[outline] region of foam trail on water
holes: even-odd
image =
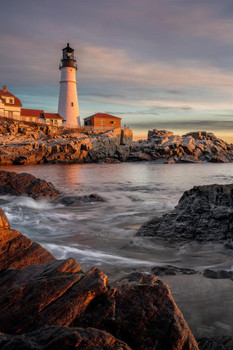
[[[44,244],[43,246],[57,257],[60,259],[65,259],[69,257],[71,252],[73,258],[75,256],[80,263],[89,263],[93,264],[98,265],[102,263],[110,265],[126,266],[135,266],[133,265],[142,266],[154,266],[154,262],[149,262],[145,260],[136,259],[132,259],[117,255],[109,254],[105,253],[101,251],[95,251],[88,249],[80,249],[75,247],[65,246],[61,246],[53,244]]]

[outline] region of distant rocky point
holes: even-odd
[[[130,153],[127,160],[137,161],[138,160],[155,161],[172,164],[173,163],[199,163],[204,162],[227,163],[233,161],[233,145],[229,144],[218,138],[213,134],[202,131],[198,132],[191,132],[182,136],[174,135],[171,131],[152,129],[154,130],[148,132],[148,139],[139,141],[131,145]]]
[[[9,120],[0,117],[0,165],[16,165],[39,164],[48,163],[52,164],[57,163],[116,163],[130,161],[152,161],[160,163],[195,163],[208,162],[227,163],[233,161],[233,145],[229,144],[218,138],[214,134],[205,132],[192,132],[182,136],[175,135],[171,132],[164,130],[160,130],[154,129],[148,132],[148,140],[132,141],[133,135],[131,130],[118,128],[102,131],[87,131],[83,133],[74,132],[70,129],[59,128],[50,126],[40,126],[36,124]]]
[[[148,222],[142,225],[137,234],[143,236],[154,236],[161,237],[175,241],[187,240],[206,241],[227,241],[229,246],[233,238],[233,184],[225,185],[215,185],[196,186],[190,190],[184,192],[176,207],[170,212],[160,217],[155,217]]]

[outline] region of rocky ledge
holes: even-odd
[[[170,131],[153,129],[154,130],[148,132],[148,139],[132,143],[130,147],[130,153],[126,160],[131,161],[156,161],[164,163],[195,163],[208,162],[227,163],[233,161],[233,145],[229,144],[218,138],[213,134],[202,131],[198,132],[191,132],[182,136],[175,135]]]
[[[154,161],[162,163],[189,163],[212,162],[224,163],[233,161],[233,145],[229,144],[218,138],[214,134],[203,131],[197,132],[192,132],[182,136],[176,135],[169,131],[154,129],[148,132],[148,140],[132,141],[133,135],[132,131],[118,128],[111,130],[82,132],[82,129],[74,131],[69,129],[59,128],[48,126],[41,126],[31,123],[24,123],[0,118],[0,165],[19,165],[52,163],[92,163],[96,162],[117,163],[124,161]]]
[[[226,241],[229,246],[233,238],[233,184],[225,185],[215,185],[197,186],[187,191],[185,191],[178,204],[171,212],[160,217],[156,217],[144,224],[142,226],[137,233],[137,235],[144,236],[154,236],[166,238],[176,241],[185,240],[208,241]]]
[[[113,162],[127,157],[129,153],[129,147],[127,146],[132,140],[132,131],[118,128],[110,130],[83,132],[80,128],[80,132],[67,129],[48,126],[41,126],[31,123],[24,123],[0,118],[0,165],[21,165],[32,164],[55,163],[81,163],[102,162],[108,160],[108,162]]]
[[[34,261],[28,259],[24,248],[19,244],[12,247],[12,234],[9,223],[2,210],[0,214],[2,225],[0,232],[0,237],[4,237],[4,245],[3,252],[8,251],[4,258],[5,263],[0,266],[0,349],[8,350],[19,349],[122,349],[197,350],[198,346],[189,328],[175,302],[167,285],[153,275],[138,273],[132,273],[110,284],[106,275],[95,267],[84,273],[75,259],[57,260],[45,249],[37,245],[37,254],[34,254]],[[26,238],[17,233],[19,241]],[[32,247],[34,243],[29,240],[28,245]]]

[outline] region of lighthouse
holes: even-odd
[[[66,47],[63,50],[61,62],[59,68],[61,71],[60,89],[59,98],[58,113],[64,120],[67,127],[80,127],[80,119],[77,89],[76,73],[77,67],[76,59],[74,55],[74,49],[71,48],[68,43]]]

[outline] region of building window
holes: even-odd
[[[13,99],[9,99],[9,103],[13,104],[14,102],[14,100]]]
[[[71,104],[72,108],[74,104],[73,103],[72,101]]]
[[[101,126],[105,126],[104,120],[101,120]]]
[[[114,125],[115,123],[115,121],[109,121],[111,122],[109,123]]]

